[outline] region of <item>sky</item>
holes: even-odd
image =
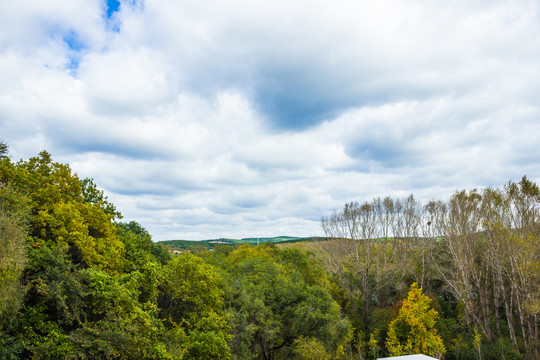
[[[344,0],[226,0],[69,0],[0,0],[0,139],[8,143],[12,160],[27,159],[46,149],[56,162],[67,163],[82,178],[91,177],[124,216],[124,221],[137,221],[158,240],[323,235],[319,220],[350,201],[366,202],[378,196],[405,197],[412,193],[420,201],[449,198],[457,190],[503,185],[525,176],[540,183],[540,3],[535,0],[506,1]]]

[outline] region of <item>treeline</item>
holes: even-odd
[[[26,161],[13,162],[6,156],[7,148],[0,142],[0,338],[0,359],[371,359],[388,355],[421,352],[446,359],[538,359],[538,320],[540,292],[539,197],[538,186],[525,178],[504,188],[456,193],[448,202],[434,201],[423,206],[412,197],[404,199],[377,199],[363,204],[351,203],[321,221],[329,240],[286,244],[236,245],[215,244],[211,250],[201,247],[188,254],[172,255],[165,246],[153,242],[149,233],[136,222],[122,223],[120,214],[91,179],[80,179],[67,165],[54,162],[46,151]]]
[[[384,348],[388,330],[387,314],[411,282],[416,282],[433,297],[441,308],[443,318],[438,325],[445,338],[446,358],[539,359],[540,267],[540,191],[536,184],[524,177],[519,183],[510,182],[505,187],[456,192],[448,201],[431,201],[423,205],[411,196],[404,199],[376,198],[369,202],[346,204],[342,210],[322,219],[322,228],[333,241],[316,243],[313,247],[320,250],[320,260],[339,288],[341,305],[354,321],[359,343],[372,353]]]

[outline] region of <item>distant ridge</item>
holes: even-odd
[[[167,246],[174,250],[185,250],[190,248],[205,247],[210,249],[217,245],[222,245],[259,244],[271,242],[274,243],[289,243],[311,241],[316,241],[327,240],[323,237],[304,237],[282,236],[278,236],[276,237],[253,237],[238,239],[224,238],[220,238],[204,240],[184,240],[180,239],[176,240],[171,240],[159,241],[159,243]]]

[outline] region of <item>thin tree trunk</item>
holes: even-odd
[[[519,349],[516,336],[514,325],[514,321],[512,311],[512,304],[508,302],[508,296],[506,295],[504,297],[503,295],[506,316],[509,329],[510,337],[515,350],[519,353]],[[501,294],[506,294],[505,290],[505,287],[503,282],[502,279],[499,283],[501,290]],[[510,294],[510,301],[512,301],[511,299],[513,298],[513,294]]]

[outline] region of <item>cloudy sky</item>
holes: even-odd
[[[56,161],[67,163],[82,177],[92,177],[129,221],[134,219],[147,228],[156,240],[288,235],[299,236],[322,235],[319,219],[350,200],[365,201],[377,196],[404,197],[412,192],[419,200],[445,199],[456,190],[502,185],[525,176],[540,182],[540,4],[537,0],[504,1],[346,0],[229,0],[120,0],[0,0],[0,138],[8,143],[12,160],[27,159],[46,149]]]

